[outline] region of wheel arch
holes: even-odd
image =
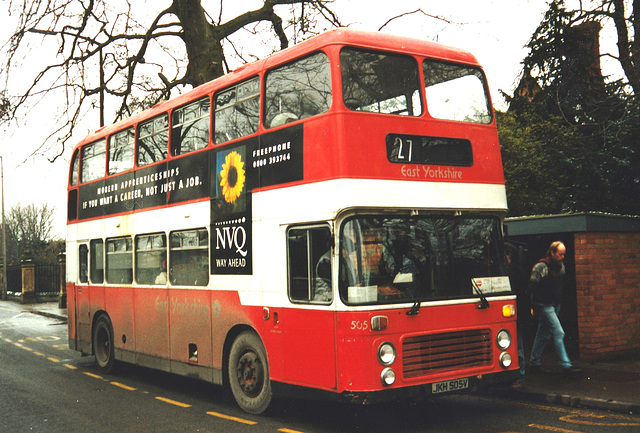
[[[225,339],[223,347],[222,372],[228,371],[228,366],[230,355],[231,348],[236,338],[242,333],[246,331],[254,332],[263,343],[264,345],[262,338],[255,328],[249,325],[245,324],[237,324],[230,329]],[[223,384],[227,389],[230,386],[229,379],[227,374],[223,374]]]
[[[93,340],[95,327],[97,322],[101,316],[106,316],[109,320],[113,328],[113,322],[110,317],[108,313],[104,310],[100,309],[95,312],[93,316],[92,321],[90,333],[91,338],[90,351],[90,355],[95,355],[94,344]]]

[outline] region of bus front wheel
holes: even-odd
[[[112,371],[115,364],[113,330],[112,324],[108,316],[102,314],[97,320],[94,327],[92,340],[93,346],[93,350],[98,368],[101,372],[108,373]]]
[[[255,414],[260,414],[267,410],[271,402],[272,394],[266,351],[262,342],[257,334],[251,331],[245,331],[236,338],[231,347],[228,368],[229,383],[234,397],[241,409],[248,413]]]

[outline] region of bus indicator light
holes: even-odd
[[[516,310],[515,306],[511,304],[506,304],[508,305],[504,305],[502,309],[503,317],[508,318],[512,317],[516,314]]]

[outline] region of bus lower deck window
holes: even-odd
[[[209,279],[209,263],[208,240],[208,233],[206,229],[191,230],[172,232],[170,235],[170,256],[169,260],[170,266],[169,272],[171,285],[197,286],[207,286]]]

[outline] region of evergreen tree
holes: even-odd
[[[520,85],[510,103],[509,113],[499,117],[499,127],[503,152],[508,195],[512,215],[592,211],[632,214],[640,214],[640,206],[634,197],[640,196],[639,134],[640,130],[638,102],[626,79],[607,83],[600,72],[599,35],[601,24],[583,11],[571,12],[566,10],[562,1],[551,2],[545,17],[528,44],[529,54],[524,60],[523,75]]]

